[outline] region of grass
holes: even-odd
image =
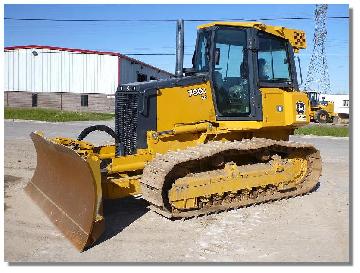
[[[348,137],[349,135],[349,128],[344,126],[326,125],[322,125],[316,124],[318,125],[310,125],[296,129],[294,133],[297,135],[310,135],[325,136],[344,137]]]
[[[35,120],[53,122],[79,121],[86,121],[105,120],[109,120],[113,118],[115,114],[105,113],[76,112],[62,111],[53,109],[35,108],[15,108],[5,107],[4,114],[5,119],[14,119],[31,120]]]
[[[34,120],[54,122],[79,121],[111,120],[114,116],[114,114],[106,113],[77,112],[63,111],[51,109],[37,108],[15,108],[5,107],[4,115],[5,119],[11,119]],[[309,135],[326,136],[345,137],[349,136],[349,128],[344,126],[324,125],[317,124],[315,125],[312,124],[307,126],[296,129],[294,133],[297,135]]]

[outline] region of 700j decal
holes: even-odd
[[[201,99],[205,100],[207,97],[206,93],[206,89],[201,87],[199,88],[190,89],[187,91],[189,95],[189,97],[196,96],[201,96]]]

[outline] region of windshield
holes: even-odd
[[[248,115],[250,112],[250,98],[248,81],[248,77],[246,43],[246,32],[242,29],[217,29],[215,37],[215,65],[213,75],[213,81],[219,115],[227,117]]]
[[[287,53],[287,46],[286,41],[266,34],[259,31],[259,39],[258,62],[258,74],[260,82],[291,82],[289,63]]]

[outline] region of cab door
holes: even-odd
[[[214,95],[217,120],[262,120],[261,105],[261,96],[255,80],[255,72],[254,61],[256,62],[254,55],[254,42],[252,30],[247,28],[231,27],[218,27],[214,32],[212,78],[212,84],[214,91]]]

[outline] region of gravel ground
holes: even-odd
[[[80,131],[93,122],[75,122],[59,124],[55,123],[12,121],[5,121],[5,160],[4,164],[5,196],[5,240],[4,253],[6,262],[143,262],[349,262],[349,138],[343,138],[300,136],[291,137],[296,141],[313,143],[321,152],[323,160],[323,174],[320,180],[320,187],[314,192],[305,196],[273,202],[187,220],[171,221],[147,209],[144,200],[128,198],[105,203],[107,226],[105,234],[97,245],[79,254],[22,190],[31,177],[36,166],[36,154],[28,134],[32,131],[39,130],[44,132],[46,136],[61,136],[76,137]],[[89,140],[96,143],[112,141],[101,134],[92,134]],[[104,124],[112,125],[111,121]]]

